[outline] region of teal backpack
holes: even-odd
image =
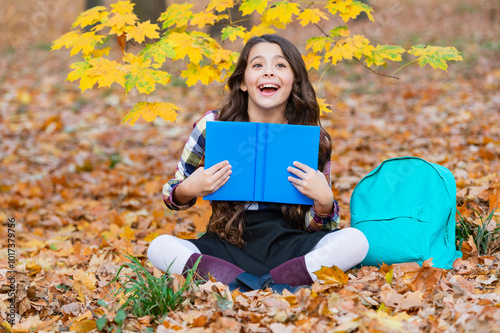
[[[414,157],[401,157],[384,161],[357,184],[352,194],[350,203],[351,225],[364,233],[369,243],[369,251],[361,266],[378,266],[384,263],[389,264],[407,262],[416,262],[420,264],[431,257],[433,266],[448,269],[452,268],[453,261],[462,256],[461,252],[456,250],[455,239],[456,185],[453,174],[445,167]]]

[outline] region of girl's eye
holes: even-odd
[[[280,68],[286,68],[286,65],[282,63],[278,63],[276,66]]]
[[[254,68],[262,67],[262,65],[258,63],[255,64],[251,66]]]

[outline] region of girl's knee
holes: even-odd
[[[171,243],[171,238],[175,238],[173,236],[169,235],[161,235],[157,237],[150,243],[150,244],[147,251],[147,256],[151,261],[151,257],[156,257],[162,252],[161,248],[166,248],[164,247],[170,243]]]
[[[355,228],[346,228],[342,230],[344,230],[345,234],[345,238],[349,243],[353,251],[362,259],[358,260],[361,262],[366,256],[368,252],[369,246],[368,240],[364,234],[359,230]]]

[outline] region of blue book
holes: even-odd
[[[320,130],[318,126],[295,125],[249,122],[209,121],[206,126],[205,169],[227,159],[232,166],[232,173],[227,183],[213,193],[203,197],[206,200],[239,201],[254,201],[312,205],[313,201],[298,191],[287,178],[294,175],[287,171],[287,167],[292,166],[294,161],[298,161],[317,170]]]

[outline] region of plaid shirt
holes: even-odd
[[[205,137],[206,121],[215,121],[218,117],[218,111],[208,111],[199,121],[194,124],[191,134],[183,150],[174,178],[168,181],[163,188],[163,199],[168,208],[175,210],[183,210],[192,207],[196,202],[197,197],[184,205],[179,205],[173,202],[173,194],[176,188],[182,181],[188,177],[199,167],[204,165]],[[305,217],[305,225],[310,231],[327,230],[331,230],[338,227],[340,221],[339,212],[339,205],[335,200],[332,214],[326,215],[318,213],[312,205]],[[246,205],[247,210],[259,210],[268,208],[272,204],[261,202],[248,202]],[[329,184],[331,185],[330,171],[332,162],[328,161],[323,171]]]

